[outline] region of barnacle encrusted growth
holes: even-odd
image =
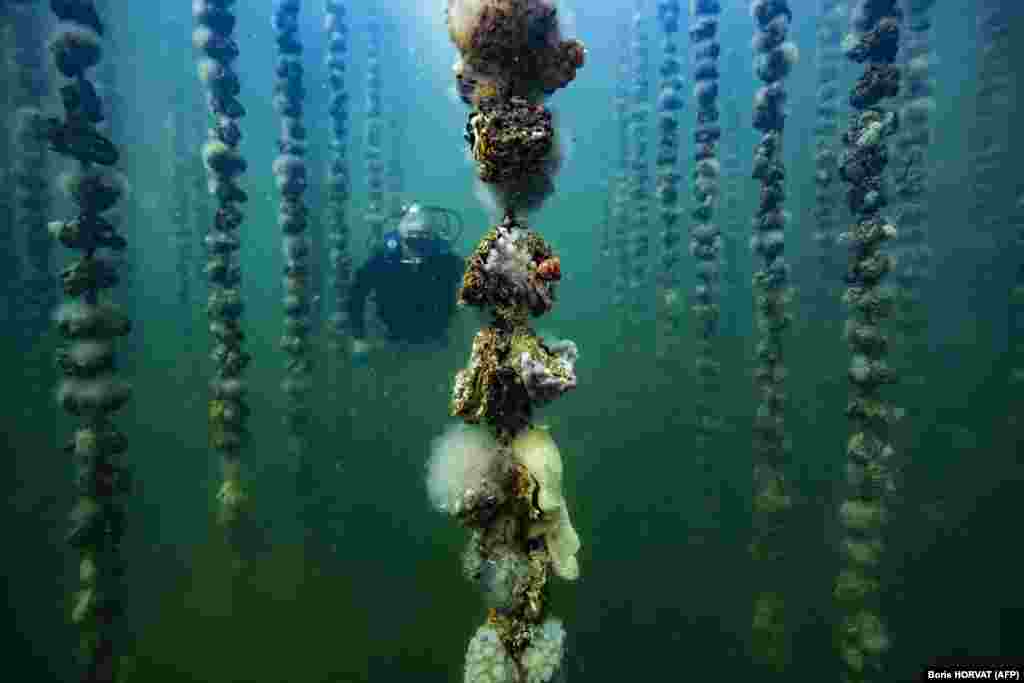
[[[500,646],[485,657],[494,663],[508,658],[529,668],[525,655],[531,648],[546,647],[536,639],[542,633],[549,572],[569,581],[580,575],[576,555],[580,546],[562,490],[562,458],[546,429],[528,426],[513,438],[493,439],[484,429],[456,425],[434,442],[434,453],[428,468],[428,486],[436,506],[473,531],[463,560],[466,576],[481,587],[488,609],[487,621],[477,633],[491,632]],[[469,674],[476,666],[474,653],[481,643],[471,644],[467,656],[467,681],[481,680]],[[561,659],[561,650],[539,657],[556,670]],[[541,681],[551,680],[542,676],[527,679]]]
[[[474,159],[477,163],[479,177],[483,182],[492,183],[515,181],[542,171],[545,162],[552,152],[554,135],[551,112],[542,106],[532,105],[522,98],[513,98],[508,101],[483,104],[476,112],[470,115],[467,127],[467,134]]]
[[[457,373],[453,389],[451,413],[471,423],[486,423],[502,433],[514,433],[529,425],[534,406],[549,402],[576,386],[575,365],[577,354],[576,344],[568,340],[552,343],[545,342],[526,326],[519,326],[510,333],[497,327],[485,327],[475,337],[469,365]]]
[[[552,265],[558,261],[551,248],[540,235],[512,217],[508,215],[503,222],[486,233],[469,259],[459,294],[459,303],[490,310],[499,323],[511,325],[525,324],[531,316],[539,316],[550,310],[555,301],[555,283],[560,277],[560,268]]]
[[[544,98],[571,82],[584,61],[585,50],[579,41],[562,39],[555,6],[552,0],[448,0],[447,19],[450,36],[461,53],[455,65],[456,87],[461,99],[475,109],[469,115],[465,137],[477,166],[481,182],[503,210],[521,212],[537,208],[553,191],[553,177],[559,168],[561,158],[554,132],[551,112],[540,103]]]
[[[450,38],[460,52],[460,58],[454,66],[459,94],[468,105],[475,105],[487,98],[505,99],[515,96],[536,100],[568,85],[585,62],[585,49],[578,40],[562,40],[555,2],[550,0],[449,0],[447,7],[447,20]]]
[[[543,315],[554,305],[555,283],[560,276],[559,260],[542,237],[509,215],[504,221],[486,234],[468,261],[459,298],[459,303],[489,310],[495,323],[476,334],[469,366],[457,374],[452,402],[452,414],[472,422],[484,422],[511,434],[529,424],[533,405],[543,404],[576,386],[574,366],[578,351],[572,341],[545,342],[528,327],[529,317]]]
[[[561,154],[551,112],[540,104],[532,104],[523,98],[513,98],[507,101],[488,100],[470,115],[464,136],[476,165],[479,179],[506,211],[529,211],[537,208],[554,192],[554,176],[561,165]]]

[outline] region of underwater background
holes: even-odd
[[[272,165],[279,123],[271,102],[275,54],[269,3],[236,3],[246,171],[242,184],[249,194],[241,248],[253,439],[244,456],[263,534],[243,586],[234,580],[233,557],[214,518],[219,475],[207,441],[207,385],[211,370],[201,264],[195,267],[189,304],[178,300],[173,184],[175,112],[184,112],[190,151],[198,160],[203,101],[195,71],[190,8],[183,2],[110,0],[104,9],[120,109],[113,135],[130,188],[125,215],[129,271],[117,296],[134,313],[135,327],[120,356],[135,393],[116,421],[127,437],[134,481],[124,545],[127,647],[121,674],[124,681],[451,681],[461,679],[466,642],[485,613],[479,596],[459,571],[465,533],[429,507],[424,480],[431,442],[449,425],[450,382],[470,352],[477,314],[460,311],[446,348],[377,346],[366,367],[352,367],[328,347],[326,330],[315,332],[310,461],[316,477],[312,495],[296,496],[296,474],[282,425],[281,253]],[[837,507],[843,499],[848,357],[837,276],[825,301],[813,231],[816,3],[794,1],[791,36],[802,55],[791,76],[785,152],[791,221],[787,251],[795,294],[788,337],[787,422],[793,446],[788,471],[795,503],[786,587],[788,651],[775,671],[751,657],[751,614],[757,567],[746,552],[751,533],[751,427],[755,406],[748,224],[759,189],[748,175],[757,133],[748,125],[754,88],[746,2],[722,2],[722,85],[723,143],[740,158],[738,201],[718,216],[743,228],[733,240],[738,277],[723,289],[718,409],[725,425],[707,449],[694,446],[694,324],[684,318],[670,355],[658,354],[653,306],[636,310],[612,302],[613,263],[600,253],[618,137],[613,101],[624,1],[560,3],[566,32],[587,44],[586,62],[573,85],[550,99],[567,152],[554,196],[530,218],[562,258],[558,307],[536,325],[579,344],[578,388],[542,412],[565,458],[565,492],[581,542],[579,581],[554,585],[553,607],[569,629],[568,677],[595,682],[648,676],[678,680],[838,680],[832,589],[839,568]],[[1019,531],[1024,485],[1024,400],[1011,380],[1024,330],[1015,327],[1008,300],[1022,256],[1013,233],[1024,143],[1015,124],[1024,70],[1013,71],[997,127],[980,131],[998,140],[1006,170],[984,221],[972,196],[972,159],[979,135],[977,14],[984,3],[953,0],[934,7],[935,107],[931,118],[929,235],[934,271],[923,287],[927,325],[910,349],[893,346],[894,364],[916,379],[887,390],[908,415],[893,431],[900,464],[899,490],[890,508],[881,600],[893,642],[880,681],[912,681],[936,655],[1021,655],[1024,609]],[[28,323],[19,309],[18,284],[2,273],[7,315],[0,343],[4,557],[6,670],[28,681],[72,681],[75,631],[68,622],[69,590],[79,570],[64,541],[74,493],[66,443],[74,424],[54,402],[56,330]],[[466,256],[495,218],[475,197],[463,137],[466,108],[452,93],[451,48],[440,2],[381,2],[384,117],[398,122],[403,199],[451,208],[466,221],[457,251]],[[307,2],[303,9],[312,212],[322,212],[328,122],[321,5]],[[353,259],[361,264],[371,232],[361,221],[366,183],[361,160],[363,25],[371,0],[357,0],[349,5]],[[1024,8],[1006,2],[1009,36],[1024,36]],[[5,58],[5,115],[13,115],[11,54]],[[1009,41],[1010,63],[1024,64],[1024,42]],[[10,54],[16,22],[4,20],[4,48]],[[695,118],[689,103],[681,116],[684,140]],[[692,264],[684,257],[679,279],[693,283]],[[51,93],[40,108],[55,113],[61,100]],[[198,264],[204,226],[196,224],[194,252]],[[53,154],[48,169],[54,179],[65,163]],[[54,215],[68,203],[55,192]],[[67,255],[57,249],[53,273]]]

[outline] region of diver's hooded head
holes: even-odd
[[[443,252],[446,244],[435,223],[435,212],[427,209],[416,202],[404,207],[396,230],[386,236],[386,246],[391,250],[400,251],[402,262],[411,263],[420,263],[425,259]]]

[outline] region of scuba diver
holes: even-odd
[[[464,272],[463,259],[452,251],[451,244],[461,236],[462,224],[459,214],[448,209],[414,203],[402,208],[397,228],[384,234],[382,243],[373,249],[366,263],[356,271],[348,302],[348,316],[352,333],[352,361],[354,365],[366,365],[371,345],[366,338],[365,308],[368,294],[376,292],[377,317],[385,324],[389,340],[419,344],[433,341],[447,344],[447,331],[456,308],[456,293]]]

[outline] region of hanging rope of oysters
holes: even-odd
[[[837,247],[841,196],[839,191],[837,161],[839,132],[840,90],[839,81],[842,69],[843,55],[840,45],[843,32],[843,21],[847,8],[844,0],[819,0],[820,18],[818,22],[815,57],[817,86],[816,119],[814,128],[815,144],[815,203],[814,214],[816,225],[813,238],[818,250],[818,305],[833,305],[832,291],[840,284],[841,255]]]
[[[678,353],[682,312],[681,284],[678,269],[684,246],[680,224],[681,211],[678,207],[681,178],[678,172],[680,113],[685,103],[684,86],[681,76],[682,62],[678,56],[677,35],[679,30],[680,8],[679,0],[659,0],[657,4],[657,17],[663,36],[663,59],[659,67],[660,79],[658,86],[656,127],[658,134],[655,164],[656,173],[655,192],[662,224],[660,262],[655,282],[657,295],[656,316],[656,349],[658,357],[674,360]],[[645,159],[642,168],[647,169]]]
[[[382,236],[387,219],[387,208],[384,201],[385,167],[383,156],[383,144],[385,132],[385,123],[382,111],[382,67],[381,63],[382,41],[382,26],[380,14],[374,1],[368,5],[365,27],[367,39],[366,47],[367,51],[365,73],[366,117],[363,152],[367,182],[367,203],[364,213],[364,221],[373,237],[378,238]]]
[[[793,15],[787,0],[756,0],[750,5],[755,28],[752,44],[755,54],[755,75],[764,84],[755,92],[753,125],[760,135],[754,154],[752,177],[759,181],[758,205],[753,220],[751,246],[761,261],[753,277],[755,318],[758,337],[754,378],[758,404],[754,422],[753,449],[754,470],[753,537],[749,547],[752,557],[757,561],[760,586],[755,599],[753,623],[754,648],[758,658],[777,671],[784,669],[790,646],[786,629],[786,605],[780,587],[789,568],[784,548],[792,507],[787,471],[790,461],[790,441],[786,422],[785,363],[785,334],[792,320],[787,308],[792,296],[784,245],[789,214],[786,210],[786,169],[782,158],[787,96],[785,81],[798,59],[797,47],[787,38]]]
[[[118,679],[118,665],[123,648],[124,568],[121,545],[125,529],[126,499],[131,489],[131,473],[126,459],[127,440],[114,424],[113,415],[128,403],[132,392],[117,364],[116,340],[127,335],[132,323],[122,308],[111,303],[111,291],[119,282],[115,253],[124,251],[127,241],[105,215],[122,199],[126,181],[110,168],[118,162],[120,152],[96,127],[104,118],[104,107],[87,72],[98,64],[102,56],[104,27],[92,3],[51,3],[51,9],[60,23],[49,45],[58,72],[68,81],[60,89],[65,117],[38,118],[37,127],[54,151],[77,162],[77,167],[64,182],[77,214],[73,219],[50,222],[49,231],[63,246],[79,253],[60,274],[65,301],[54,318],[65,342],[58,351],[57,364],[63,376],[56,395],[65,412],[80,419],[66,450],[74,455],[76,500],[67,541],[79,554],[79,589],[75,592],[72,620],[78,628],[80,669],[77,680],[90,683],[112,683]]]
[[[1003,181],[1006,167],[1010,164],[1008,140],[1001,123],[1007,119],[1014,83],[1014,75],[1011,22],[1013,4],[997,0],[985,0],[978,4],[976,15],[976,43],[978,47],[979,61],[976,67],[976,120],[969,139],[972,161],[971,176],[973,187],[973,203],[970,214],[974,225],[1001,240],[1007,231],[1006,218],[1009,214],[1009,185]]]
[[[691,211],[690,251],[694,258],[697,278],[692,309],[697,325],[696,359],[695,368],[699,392],[696,400],[695,423],[698,448],[704,449],[722,428],[722,416],[716,413],[715,398],[720,388],[721,363],[717,359],[716,350],[720,316],[721,229],[716,222],[715,215],[720,193],[719,186],[720,167],[718,147],[721,134],[718,103],[719,73],[718,61],[721,50],[718,34],[719,18],[721,7],[719,0],[692,0],[691,5],[692,22],[689,31],[693,51],[694,97],[697,104],[697,124],[694,130],[694,168],[692,174],[692,194],[694,205]]]
[[[193,33],[193,44],[198,54],[197,71],[204,89],[212,122],[202,154],[207,173],[210,193],[218,206],[205,241],[208,256],[205,270],[209,283],[207,310],[213,345],[211,356],[215,367],[210,386],[212,395],[208,407],[211,448],[219,454],[223,482],[217,495],[220,521],[225,525],[230,540],[234,543],[250,514],[251,502],[243,476],[242,453],[249,439],[248,420],[250,410],[247,399],[248,386],[243,377],[252,357],[245,349],[245,333],[242,327],[243,303],[239,252],[242,244],[243,206],[248,200],[248,194],[238,183],[248,164],[239,151],[242,134],[240,122],[247,112],[238,97],[241,91],[240,77],[232,65],[239,55],[239,48],[233,37],[236,21],[233,5],[229,0],[195,0],[192,9],[196,27]]]
[[[931,42],[931,10],[935,0],[903,0],[905,20],[901,38],[900,59],[903,73],[899,107],[899,132],[894,136],[892,161],[895,196],[893,218],[899,229],[887,247],[893,262],[892,274],[894,299],[893,330],[896,334],[894,346],[903,353],[894,363],[905,385],[920,387],[926,382],[923,361],[929,352],[928,317],[924,302],[926,284],[931,277],[932,257],[929,232],[930,176],[929,150],[932,139],[931,114],[935,108]]]
[[[561,492],[562,459],[548,431],[532,424],[533,410],[575,387],[576,345],[572,342],[541,339],[529,326],[529,320],[552,309],[561,263],[543,237],[527,225],[523,215],[551,196],[559,155],[552,114],[542,103],[544,98],[571,82],[584,59],[584,47],[576,40],[563,40],[552,0],[449,0],[447,12],[448,31],[461,56],[455,67],[459,96],[472,107],[465,133],[479,177],[505,215],[501,222],[487,231],[469,259],[459,295],[460,304],[483,309],[492,320],[475,336],[469,366],[456,374],[451,409],[463,422],[435,441],[427,485],[435,506],[451,515],[472,532],[464,563],[467,575],[481,583],[489,607],[487,617],[468,645],[464,680],[468,683],[561,680],[566,635],[562,622],[548,614],[547,583],[550,572],[570,581],[579,575],[576,553],[580,545]]]
[[[1024,385],[1024,189],[1018,193],[1013,215],[1014,239],[1014,252],[1017,258],[1014,273],[1013,287],[1011,291],[1010,304],[1011,310],[1010,347],[1012,366],[1009,377],[1011,384],[1018,386]],[[1023,392],[1017,391],[1018,400],[1024,397]]]
[[[630,315],[633,321],[641,319],[649,308],[647,284],[649,279],[651,204],[653,184],[650,169],[651,108],[650,85],[650,46],[651,40],[647,10],[647,0],[634,0],[630,26],[630,106],[628,124],[629,209],[627,215],[629,226],[629,238],[627,244],[629,267],[627,282]],[[663,314],[661,327],[671,329]]]
[[[899,52],[902,14],[896,0],[858,0],[851,6],[851,31],[843,41],[847,59],[866,66],[851,89],[849,103],[854,110],[844,137],[846,148],[839,161],[839,175],[848,186],[847,201],[854,223],[843,236],[850,252],[843,302],[850,308],[845,333],[852,354],[848,372],[850,395],[846,410],[852,432],[846,445],[848,494],[839,511],[843,529],[843,566],[834,585],[834,596],[843,617],[836,637],[845,668],[842,680],[860,683],[887,679],[882,658],[889,645],[888,629],[883,618],[881,596],[888,507],[895,485],[895,450],[890,427],[904,414],[883,395],[882,389],[898,378],[887,362],[890,344],[884,322],[892,315],[893,295],[883,284],[892,267],[892,258],[881,246],[897,235],[895,226],[881,214],[889,204],[885,173],[889,158],[888,139],[897,130],[898,116],[885,108],[885,101],[900,95],[901,69],[894,63]]]
[[[615,257],[612,301],[616,310],[624,310],[627,304],[629,274],[631,270],[629,204],[629,186],[631,177],[629,171],[629,140],[630,88],[631,79],[629,30],[631,23],[628,13],[624,12],[624,17],[617,23],[620,42],[617,48],[616,82],[615,87],[615,119],[618,136],[617,164],[612,187],[610,191],[612,205],[611,214],[613,236],[612,243]]]
[[[39,108],[51,90],[46,63],[46,9],[34,3],[12,4],[8,11],[11,24],[11,77],[8,81],[14,115],[10,119],[13,187],[12,219],[9,226],[12,241],[4,255],[5,271],[17,285],[12,295],[13,326],[29,345],[34,344],[44,334],[57,301],[57,291],[53,274],[53,243],[46,229],[51,200],[47,144],[35,133],[42,114]],[[46,364],[27,364],[26,370],[37,373]],[[18,258],[17,240],[23,244],[24,259]]]
[[[349,247],[350,243],[349,205],[351,195],[351,184],[348,149],[349,127],[349,96],[346,76],[348,68],[349,35],[348,12],[345,4],[339,0],[327,0],[324,26],[327,34],[327,54],[325,61],[328,74],[330,129],[327,215],[329,228],[328,238],[331,288],[333,292],[333,311],[329,317],[332,350],[337,351],[345,346],[342,341],[348,332],[347,305],[352,278],[352,261]]]

